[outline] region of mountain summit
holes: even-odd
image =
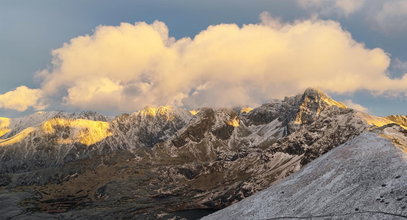
[[[94,113],[71,114],[58,112],[40,113],[17,119],[0,118],[0,202],[0,216],[19,219],[28,218],[32,219],[48,217],[89,219],[104,216],[108,218],[156,219],[177,219],[201,216],[226,207],[271,186],[298,171],[324,154],[368,132],[383,126],[397,126],[402,130],[406,119],[402,116],[377,117],[355,111],[336,101],[317,89],[307,89],[303,94],[274,101],[253,109],[246,108],[226,109],[203,108],[190,111],[173,107],[149,107],[131,114],[124,114],[111,118]],[[404,141],[399,142],[400,149],[404,147]],[[390,137],[386,132],[383,136]]]
[[[346,110],[347,106],[330,98],[330,97],[320,90],[313,88],[307,88],[301,98],[299,104],[298,111],[295,120],[295,124],[301,124],[308,123],[314,121],[317,116],[325,109],[330,107],[335,106]]]

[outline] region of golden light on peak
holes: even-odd
[[[299,107],[299,110],[294,121],[295,124],[300,124],[304,123],[303,118],[304,112],[306,112],[309,107],[308,106],[310,102],[314,102],[316,100],[309,98],[311,97],[306,96],[303,101]],[[347,107],[346,105],[340,102],[334,100],[324,94],[319,90],[316,91],[319,92],[320,98],[321,101],[330,106],[335,106],[342,109],[346,109]],[[323,109],[322,108],[318,106],[318,107],[316,110],[316,114],[320,114]]]
[[[168,119],[166,120],[171,120],[172,118],[171,114],[170,114],[172,111],[172,107],[170,106],[162,106],[158,107],[146,107],[143,109],[137,112],[137,114],[144,116],[154,117],[159,116],[164,116]]]
[[[4,139],[0,139],[0,147],[3,147],[11,145],[19,142],[23,140],[29,135],[36,130],[36,129],[37,128],[29,127],[25,129],[24,130],[17,134],[12,137]]]
[[[56,118],[49,120],[42,125],[42,129],[45,133],[52,134],[56,133],[56,129],[61,127],[70,129],[69,137],[65,138],[60,138],[58,141],[59,144],[71,144],[77,142],[84,144],[84,145],[89,146],[99,142],[108,137],[112,135],[109,129],[110,126],[108,122],[87,120],[85,119],[75,119],[75,120],[60,118]]]
[[[240,120],[236,117],[231,118],[229,121],[226,122],[226,123],[231,126],[235,127],[239,127],[240,123]]]
[[[321,97],[322,100],[326,103],[331,106],[336,106],[340,108],[345,109],[347,108],[347,106],[341,102],[338,102],[330,98],[326,97]]]
[[[393,116],[383,117],[376,116],[367,114],[366,113],[358,112],[357,115],[370,125],[373,125],[377,127],[381,127],[386,125],[394,123],[399,125],[405,129],[407,129],[407,128],[406,124],[402,123],[402,122],[397,120],[397,118]]]
[[[0,128],[5,127],[9,127],[10,125],[11,120],[9,118],[1,117],[0,118]]]
[[[195,115],[199,113],[201,111],[197,110],[191,110],[188,112],[192,115]]]
[[[243,113],[248,113],[252,111],[254,109],[250,107],[245,107],[241,109],[240,112]]]
[[[10,121],[12,121],[8,118],[0,117],[0,137],[1,137],[10,132],[9,125],[10,127]]]
[[[7,128],[0,128],[0,137],[1,137],[10,132],[11,130]]]

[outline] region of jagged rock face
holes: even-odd
[[[113,133],[109,145],[119,145],[126,149],[133,149],[139,147],[152,147],[156,144],[164,141],[175,134],[180,129],[185,126],[192,116],[186,111],[179,109],[171,109],[167,107],[163,107],[155,109],[148,108],[130,115],[126,114],[120,116],[111,122],[111,129]]]
[[[318,90],[308,89],[304,94],[269,103],[251,110],[202,108],[192,113],[179,109],[165,107],[157,108],[148,108],[132,114],[124,114],[113,119],[103,118],[94,118],[100,126],[73,126],[80,118],[59,117],[70,121],[54,128],[50,133],[37,129],[21,141],[0,148],[1,168],[0,184],[10,188],[24,185],[30,188],[25,203],[35,214],[27,211],[28,215],[40,216],[37,212],[53,213],[58,212],[60,217],[88,218],[100,215],[146,219],[169,218],[182,215],[179,210],[191,210],[221,209],[269,186],[275,182],[297,171],[306,164],[335,147],[358,135],[370,127],[356,112],[333,100]],[[106,136],[99,141],[92,144],[87,137],[93,133]],[[35,196],[31,192],[38,192]]]
[[[297,171],[304,165],[337,146],[358,135],[368,128],[367,124],[355,114],[353,110],[339,107],[320,100],[312,94],[306,93],[302,96],[298,96],[262,106],[248,113],[239,114],[240,123],[238,127],[227,126],[221,120],[228,120],[235,117],[234,113],[219,111],[207,110],[202,113],[202,118],[198,118],[192,123],[179,131],[172,141],[155,146],[152,151],[154,158],[161,158],[157,161],[171,160],[176,161],[182,161],[183,172],[181,174],[191,182],[191,187],[201,192],[198,202],[205,207],[218,209],[242,199]],[[308,120],[298,124],[296,118],[307,115]],[[309,109],[297,107],[308,105],[313,108]],[[221,174],[222,178],[217,177],[215,173]],[[218,136],[220,129],[224,135]],[[198,161],[200,169],[195,168]],[[320,107],[315,107],[318,103],[322,103]],[[307,104],[302,103],[307,99]],[[189,164],[185,169],[185,164]]]
[[[294,123],[297,124],[308,124],[314,122],[317,116],[323,111],[327,108],[334,106],[344,109],[347,107],[344,104],[337,102],[328,97],[327,95],[320,91],[315,89],[307,89],[302,96],[299,102],[299,110],[297,113]]]

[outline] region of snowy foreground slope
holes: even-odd
[[[405,140],[405,130],[403,136],[402,129],[395,125],[377,133],[367,132],[362,134],[356,138],[347,142],[315,160],[306,166],[300,171],[280,181],[271,187],[222,210],[203,218],[204,220],[225,219],[352,219],[407,219],[407,155],[388,139],[381,137],[380,133],[392,138],[395,143],[402,144]]]

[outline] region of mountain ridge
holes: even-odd
[[[370,121],[361,113],[348,108],[316,89],[307,89],[303,94],[272,101],[252,109],[246,107],[227,109],[199,108],[192,112],[174,107],[147,107],[139,111],[110,118],[93,113],[70,114],[60,113],[44,117],[44,122],[32,126],[37,129],[21,141],[0,148],[0,196],[2,188],[12,190],[23,187],[28,198],[21,198],[16,194],[6,194],[27,205],[10,204],[10,207],[26,210],[24,215],[34,217],[51,215],[56,212],[60,218],[89,218],[102,215],[113,218],[114,213],[120,213],[121,218],[150,219],[163,219],[180,218],[178,211],[197,210],[216,210],[224,208],[268,187],[298,171],[307,164],[329,151],[367,131],[373,130],[379,127],[375,117]],[[101,140],[81,143],[81,138],[94,133],[101,134]],[[48,133],[41,130],[47,122],[52,127]],[[391,126],[394,122],[389,119],[383,119],[385,123],[379,125]],[[4,213],[0,206],[0,214]]]
[[[313,161],[298,172],[282,180],[263,191],[258,193],[222,210],[203,218],[203,220],[228,219],[301,219],[305,218],[320,219],[407,219],[407,213],[405,201],[407,193],[405,185],[407,175],[405,171],[407,154],[399,150],[394,144],[394,139],[398,138],[406,147],[406,132],[401,126],[391,125],[366,132],[352,140],[351,140]],[[380,137],[386,133],[386,138]]]

